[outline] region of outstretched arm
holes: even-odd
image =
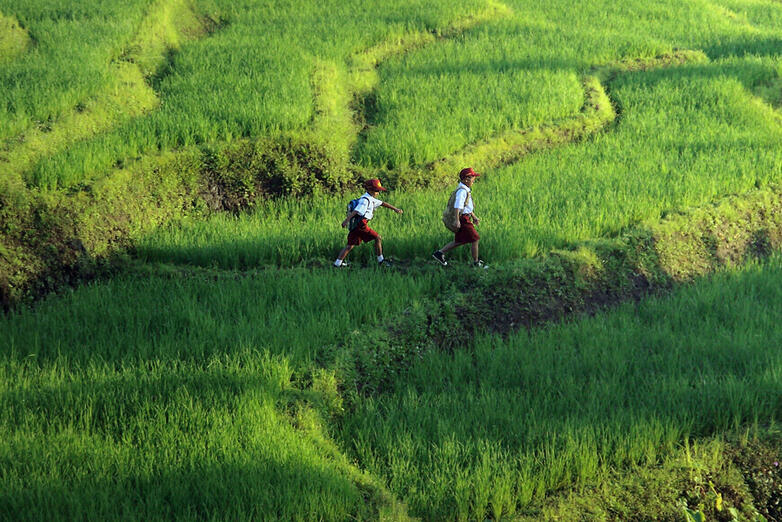
[[[402,214],[403,212],[404,211],[391,205],[385,202],[384,202],[380,204],[382,205],[381,206],[388,208],[399,214]]]

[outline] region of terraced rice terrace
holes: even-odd
[[[437,520],[782,520],[782,438],[781,221],[782,200],[782,4],[773,0],[698,0],[645,2],[489,0],[365,2],[178,0],[0,1],[0,338],[0,519]],[[466,247],[450,252],[444,268],[430,254],[452,238],[439,217],[465,166],[482,173],[473,186],[484,271],[473,267]],[[354,248],[347,270],[331,264],[345,241],[345,206],[371,177],[390,189],[380,197],[405,213],[378,209],[372,223],[393,266],[378,266],[372,246]]]

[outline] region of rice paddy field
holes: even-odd
[[[782,326],[782,257],[775,249],[780,224],[776,212],[746,213],[753,193],[782,199],[782,4],[774,0],[532,1],[522,0],[394,1],[133,0],[129,2],[0,0],[0,291],[32,272],[40,294],[0,314],[0,520],[782,520]],[[527,323],[519,318],[558,299],[531,292],[508,305],[503,296],[550,256],[576,256],[583,245],[613,245],[659,226],[671,214],[686,224],[671,237],[701,238],[718,262],[689,279],[667,260],[695,259],[695,253],[655,237],[618,254],[622,259],[658,259],[666,284],[640,269],[632,276],[650,290],[591,289],[596,302]],[[452,252],[446,269],[433,262],[430,252],[451,240],[439,217],[460,169],[468,165],[483,173],[473,187],[486,272],[472,270],[466,248]],[[381,197],[405,213],[379,208],[372,221],[394,266],[376,266],[373,249],[363,244],[350,253],[348,270],[330,266],[345,241],[345,206],[370,176],[391,188]],[[58,271],[39,267],[39,257],[71,249],[81,257],[59,270],[69,275],[112,259],[112,269],[88,283],[57,286]],[[607,246],[572,277],[543,271],[530,286],[551,284],[565,298],[586,287]],[[730,198],[737,210],[710,219],[717,235],[685,220]],[[731,256],[722,243],[753,227],[752,256]],[[59,237],[62,219],[74,224],[76,237]],[[504,313],[473,306],[509,307]]]

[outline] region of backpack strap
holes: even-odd
[[[350,220],[348,227],[350,231],[357,227],[360,219],[365,219],[363,215],[356,213]],[[368,206],[372,203],[367,197],[362,196],[355,201],[362,199],[367,199]],[[358,204],[357,202],[356,208]],[[355,206],[354,209],[355,211]]]
[[[367,211],[369,211],[369,205],[371,205],[371,201],[365,196],[363,196],[358,199],[366,199],[367,201]],[[366,214],[362,215],[362,218],[366,216],[364,215]]]
[[[461,210],[467,206],[469,201],[471,201],[472,197],[471,196],[471,191],[465,188],[459,187],[454,191],[453,196],[454,206],[455,204],[456,198],[456,194],[461,190],[465,190],[467,191],[467,195],[465,199],[464,207],[461,209],[459,209],[460,211],[459,215],[463,215],[462,214]]]

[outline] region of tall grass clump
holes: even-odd
[[[389,321],[412,303],[437,292],[443,283],[434,277],[408,278],[396,273],[287,270],[240,273],[144,269],[136,274],[85,287],[39,303],[35,309],[19,309],[0,319],[0,393],[6,406],[0,413],[0,460],[4,468],[0,512],[8,519],[65,518],[258,518],[343,520],[347,518],[376,519],[383,510],[398,510],[384,486],[354,467],[333,444],[323,422],[343,412],[332,370],[327,369],[345,338],[359,335],[371,325]]]
[[[16,19],[12,17],[6,16],[0,13],[0,63],[7,61],[26,51],[30,43],[30,39],[28,34],[23,27],[21,27]]]
[[[27,52],[0,66],[0,141],[10,138],[36,125],[51,124],[61,115],[86,102],[112,82],[110,62],[121,55],[125,44],[130,40],[146,9],[150,5],[150,0],[136,0],[120,4],[105,0],[91,0],[68,6],[39,0],[5,0],[0,3],[0,12],[15,17],[27,31],[35,44]]]
[[[782,409],[782,396],[777,383],[782,367],[779,352],[768,349],[782,339],[777,320],[782,264],[778,255],[768,264],[720,274],[664,298],[654,298],[593,317],[509,335],[506,339],[489,335],[477,340],[474,349],[461,347],[452,353],[430,352],[393,384],[388,392],[363,399],[342,423],[341,440],[367,469],[383,477],[395,493],[407,501],[414,515],[427,519],[456,517],[463,519],[509,516],[557,490],[598,480],[614,469],[654,465],[689,439],[729,432],[743,426],[778,422]]]

